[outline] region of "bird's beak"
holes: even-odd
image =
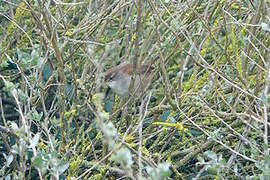
[[[106,85],[110,87],[111,89],[114,85],[114,82],[112,81],[108,82],[106,82]]]
[[[108,97],[109,92],[110,94],[111,89],[112,88],[108,87],[105,93],[105,97]]]

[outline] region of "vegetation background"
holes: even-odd
[[[270,36],[270,0],[264,0],[99,0],[0,0],[0,165],[0,179],[165,179],[270,179],[269,128]],[[154,66],[154,79],[147,93],[141,97],[120,97],[111,92],[106,94],[107,88],[104,84],[103,72],[123,61],[134,63],[148,63]]]

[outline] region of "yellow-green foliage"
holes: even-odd
[[[207,73],[204,73],[202,77],[199,78],[196,82],[195,86],[195,90],[194,91],[196,92],[200,90],[207,82],[209,78],[209,72],[205,72]]]
[[[233,2],[231,5],[232,9],[239,10],[240,10],[240,7],[238,3],[237,2]]]
[[[142,150],[143,154],[147,157],[151,156],[149,155],[151,154],[145,146],[146,142],[146,140],[143,140],[143,145]]]
[[[210,51],[209,46],[210,48],[210,38],[207,38],[205,41],[200,53],[202,57],[205,57]]]
[[[191,91],[192,86],[193,87],[195,79],[195,74],[192,74],[189,80],[183,84],[183,93],[187,93],[190,89]]]
[[[125,141],[129,147],[135,148],[136,146],[135,142],[134,144],[135,137],[131,135],[126,135],[125,137]],[[124,134],[121,133],[120,135],[122,136]]]
[[[46,152],[48,152],[49,148],[47,144],[46,144],[42,141],[38,143],[37,147],[42,150]]]
[[[207,118],[203,119],[203,124],[209,126],[218,126],[219,122],[219,120],[215,117],[205,117]]]
[[[22,34],[20,38],[19,40],[18,38],[17,48],[22,49],[26,48],[28,46],[25,46],[30,44],[30,41],[26,34]],[[28,34],[30,34],[29,32]]]
[[[10,22],[10,23],[7,28],[7,33],[6,40],[2,41],[1,47],[4,48],[8,48],[8,54],[10,57],[14,56],[15,51],[14,49],[15,47],[12,47],[12,42],[13,44],[15,39],[16,40],[16,48],[23,49],[27,48],[29,46],[30,42],[29,37],[28,39],[27,34],[31,39],[34,34],[32,32],[34,24],[33,21],[30,11],[26,11],[27,7],[25,3],[21,2],[17,8],[13,20],[14,22]],[[22,30],[18,28],[18,26],[24,29],[25,32],[22,32]],[[4,58],[1,60],[6,60],[5,56],[1,57]],[[13,24],[15,22],[17,25]],[[27,35],[25,34],[26,31]]]
[[[31,16],[31,15],[30,11],[25,10],[27,9],[27,8],[26,4],[23,2],[21,2],[18,7],[17,6],[16,12],[14,16],[14,20],[18,25],[22,27],[22,24],[20,23],[25,23],[25,24],[30,26],[31,25],[34,23],[31,21],[30,22]],[[12,24],[12,21],[8,27],[8,32],[7,30],[8,36],[13,36],[16,30],[17,30],[17,26],[13,23]],[[29,26],[28,28],[30,28]]]
[[[68,29],[65,34],[66,36],[71,37],[73,34],[73,29]]]
[[[80,145],[78,149],[76,149],[76,153],[70,160],[69,174],[74,177],[75,176],[76,176],[81,165],[84,159],[86,153],[90,152],[91,150],[91,141],[88,141],[90,140],[83,138],[85,137],[80,134],[83,133],[83,126],[82,128],[82,132],[78,133],[77,137],[75,142],[81,141]],[[66,152],[74,146],[74,142],[70,142],[66,147]]]
[[[235,31],[235,27],[232,23],[231,28],[231,48],[234,54],[236,62],[236,68],[239,73],[240,77],[243,78],[243,74],[242,63],[240,56],[240,49],[238,45],[238,39],[235,33],[236,29]]]
[[[257,76],[255,73],[254,75],[250,75],[246,78],[248,78],[249,85],[251,88],[256,86],[258,84],[257,80]],[[264,83],[264,79],[265,81],[264,76],[260,81],[260,83]]]
[[[206,72],[200,77],[195,81],[196,73],[195,75],[195,71],[191,76],[189,80],[183,84],[183,94],[187,93],[188,92],[192,89],[193,94],[194,93],[197,93],[203,86],[204,88],[204,86],[207,82],[209,78],[209,74],[210,73]]]
[[[74,177],[77,176],[78,172],[78,168],[79,169],[81,164],[83,160],[83,154],[79,154],[81,155],[75,155],[70,159],[69,174]]]
[[[181,123],[176,123],[162,122],[154,122],[153,125],[156,125],[161,126],[166,129],[169,127],[173,127],[176,128],[180,135],[183,131],[185,131],[186,130]]]
[[[212,176],[204,169],[212,166],[226,172],[217,174],[222,178],[233,172],[229,169],[223,168],[223,160],[227,161],[231,154],[227,147],[233,150],[241,139],[235,132],[243,133],[245,129],[245,121],[250,120],[252,126],[257,127],[256,134],[252,134],[255,130],[251,128],[251,134],[245,137],[258,149],[263,146],[263,140],[256,141],[264,129],[262,123],[253,124],[253,118],[245,117],[244,111],[250,114],[261,114],[264,105],[240,90],[235,85],[259,97],[266,83],[266,72],[259,67],[268,70],[261,57],[267,61],[267,51],[270,41],[268,34],[259,27],[239,25],[234,21],[239,19],[245,24],[249,24],[256,11],[249,2],[239,1],[232,2],[221,0],[210,3],[206,1],[195,1],[181,9],[174,3],[167,1],[152,1],[160,14],[156,17],[149,4],[143,4],[140,41],[140,58],[156,65],[160,60],[160,53],[164,55],[166,67],[171,89],[166,93],[162,76],[158,75],[160,67],[155,67],[156,79],[149,88],[153,95],[147,106],[146,116],[142,130],[142,140],[137,128],[141,113],[138,107],[134,107],[133,99],[127,103],[125,98],[115,95],[114,104],[111,115],[104,111],[105,94],[96,93],[95,89],[104,92],[103,88],[96,88],[94,78],[89,76],[96,73],[96,66],[102,58],[108,59],[104,71],[111,65],[115,65],[116,61],[124,59],[118,55],[121,48],[127,53],[127,59],[132,60],[136,49],[133,43],[136,39],[136,29],[137,7],[129,3],[117,3],[111,0],[103,1],[95,1],[87,0],[77,5],[70,4],[66,5],[53,3],[48,6],[54,27],[64,64],[65,75],[68,82],[75,84],[72,89],[76,96],[75,100],[67,98],[64,115],[64,119],[68,121],[67,125],[59,128],[58,116],[59,112],[59,84],[56,67],[52,69],[52,78],[46,85],[49,89],[43,92],[41,88],[32,77],[37,77],[41,71],[21,71],[24,78],[20,78],[20,74],[14,70],[15,76],[4,75],[20,87],[27,80],[23,90],[26,94],[37,96],[35,92],[42,92],[45,106],[49,110],[43,116],[49,121],[45,123],[46,133],[41,136],[37,145],[37,153],[56,151],[59,159],[68,161],[69,167],[61,176],[68,179],[75,178],[79,176],[87,170],[92,169],[84,178],[92,179],[121,178],[123,171],[126,176],[131,175],[137,177],[141,168],[145,179],[149,178],[146,171],[147,167],[166,161],[171,162],[171,168],[174,172],[170,179],[182,179],[196,177],[201,178],[218,179],[218,176]],[[30,43],[28,35],[33,42],[39,44],[39,53],[46,56],[47,63],[54,63],[55,55],[50,43],[39,42],[38,28],[24,1],[16,6],[14,21],[5,26],[8,39],[2,41],[1,49],[13,59],[16,47],[26,52]],[[261,170],[256,164],[247,160],[245,156],[258,160],[253,155],[247,142],[239,153],[243,154],[236,163],[237,167],[241,167],[247,171],[239,170],[236,177],[254,175],[253,169]],[[131,149],[134,162],[129,170],[120,163],[110,163],[110,156],[122,147]],[[177,74],[184,63],[180,61],[193,44],[199,49],[199,53],[209,65],[211,69],[204,66],[198,56],[198,51],[193,50],[189,52],[191,56],[187,65],[181,91],[178,93],[179,81]],[[120,44],[116,48],[104,54],[105,46],[94,46],[94,56],[87,55],[87,43],[79,43],[65,39],[68,38],[86,41],[91,40],[105,44],[120,40]],[[217,158],[214,162],[207,158],[199,162],[195,159],[202,156],[207,149],[217,153]],[[35,128],[29,127],[31,137],[36,130],[43,132],[44,123],[43,118],[39,122],[34,120]],[[19,103],[25,112],[35,108],[42,112],[44,107],[37,106],[29,101],[29,104]],[[4,169],[3,173],[16,173],[14,165],[10,169]],[[37,15],[42,16],[38,6],[31,5]],[[234,131],[222,123],[215,115],[220,116]],[[19,164],[23,165],[25,157],[18,155]],[[85,64],[86,60],[93,61],[95,65],[89,67]],[[258,26],[261,21],[266,22],[263,15],[259,13],[259,19]],[[87,72],[86,82],[80,78],[83,72]],[[122,110],[124,103],[127,109],[118,117],[118,112]],[[160,115],[164,109],[169,110],[169,119],[165,113]],[[47,137],[52,137],[52,145],[47,143]],[[247,86],[243,87],[237,77],[243,82],[247,82]],[[47,101],[47,97],[54,97],[53,103]],[[217,143],[213,138],[222,141],[226,146]],[[48,176],[54,173],[49,167],[47,171]],[[245,42],[245,36],[250,36],[250,42]],[[10,113],[5,109],[11,107],[4,105],[4,113]],[[75,2],[72,0],[62,0],[63,3]],[[234,122],[239,122],[244,125],[235,126]],[[67,152],[71,152],[73,156],[65,156]],[[13,70],[5,68],[6,74]],[[154,49],[150,51],[148,45],[152,45]],[[246,51],[248,58],[240,52]],[[65,132],[59,137],[60,129]],[[27,121],[33,124],[26,114]],[[142,152],[142,156],[138,157],[138,152]],[[93,5],[100,9],[90,8]],[[158,116],[163,120],[158,122]],[[214,145],[208,145],[212,140]],[[34,178],[31,173],[28,178]],[[231,136],[226,137],[227,131]],[[246,12],[247,7],[251,13]],[[3,100],[8,96],[4,94]],[[24,29],[24,33],[18,26]],[[260,157],[264,155],[262,150]],[[137,161],[140,157],[142,162]],[[190,36],[188,40],[185,35]],[[116,4],[111,6],[111,2]]]
[[[94,175],[89,179],[93,180],[104,180],[105,178],[106,169],[103,168],[99,168],[99,173]]]
[[[214,31],[218,30],[220,25],[219,26],[220,23],[223,19],[223,17],[219,17],[214,21],[213,26],[213,31]]]
[[[75,117],[76,115],[76,111],[77,113],[76,109],[71,109],[73,110],[67,111],[65,112],[64,117],[66,119],[67,119],[71,117]]]

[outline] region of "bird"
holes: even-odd
[[[127,62],[124,62],[112,68],[105,72],[105,83],[117,94],[121,96],[125,96],[129,95],[129,88],[131,81],[131,80],[133,73],[133,64],[131,64]],[[137,95],[142,93],[147,89],[151,82],[152,78],[152,72],[154,68],[152,65],[148,64],[137,65],[137,71],[136,78],[134,84],[134,90]]]

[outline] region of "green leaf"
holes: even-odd
[[[199,155],[197,158],[197,160],[201,163],[205,163],[205,162],[204,158]]]
[[[59,166],[58,169],[59,175],[60,175],[65,172],[68,168],[69,167],[69,163],[68,162],[64,164]]]
[[[208,157],[209,159],[217,161],[217,154],[215,152],[211,151],[207,151],[203,153],[205,154],[204,155]]]
[[[44,85],[53,73],[53,71],[51,67],[47,64],[45,64],[42,72],[42,78]]]
[[[166,178],[170,176],[171,172],[169,168],[170,166],[170,164],[168,163],[162,163],[160,164],[155,168],[148,166],[147,165],[146,170],[148,174],[151,178],[151,179],[160,180],[166,179]]]
[[[31,60],[30,58],[31,67],[33,67],[37,66],[40,58],[37,50],[35,49],[33,49],[31,53]]]
[[[12,90],[15,89],[15,85],[11,82],[9,81],[5,81],[5,89],[4,89],[6,92],[11,93]]]
[[[40,121],[43,115],[43,112],[39,113],[35,110],[31,113],[31,120],[36,121]]]
[[[42,168],[46,168],[48,164],[48,161],[45,159],[44,158],[42,154],[38,154],[37,157],[36,155],[32,161],[33,166],[40,169]]]
[[[164,0],[164,3],[169,3],[171,1],[169,0]]]
[[[3,155],[6,161],[6,166],[9,167],[9,165],[13,162],[14,156],[11,154],[7,156],[3,153]]]
[[[110,100],[106,100],[105,103],[105,111],[108,112],[112,112],[113,104],[114,103]]]
[[[8,66],[8,62],[6,61],[2,61],[2,63],[0,63],[0,68],[7,68]]]
[[[120,164],[124,167],[130,168],[131,167],[133,163],[132,159],[132,155],[129,149],[125,148],[120,148],[122,149],[119,149],[116,153],[111,156],[110,160]]]
[[[170,164],[166,163],[162,163],[160,164],[159,164],[157,168],[159,173],[159,176],[164,178],[165,180],[165,176],[166,177],[170,176],[171,173],[169,167],[170,169]]]
[[[40,137],[40,133],[39,133],[35,134],[35,135],[31,140],[30,144],[28,148],[34,148],[38,143]]]
[[[18,125],[14,122],[9,122],[9,126],[14,132],[18,132],[19,130],[19,129]]]
[[[170,114],[170,110],[165,110],[167,111],[164,111],[160,117],[160,118],[162,121],[166,121],[168,118]]]
[[[261,97],[261,100],[264,105],[267,105],[267,100],[268,102],[267,97],[264,93],[263,93]]]
[[[11,180],[11,177],[9,173],[6,177],[5,175],[5,180]]]
[[[26,102],[26,101],[28,97],[21,89],[17,89],[17,93],[20,101],[22,102]]]
[[[269,25],[263,22],[261,24],[262,29],[267,32],[270,31],[269,26]]]
[[[212,166],[207,168],[207,172],[210,174],[215,175],[217,174],[217,167],[216,166]]]

